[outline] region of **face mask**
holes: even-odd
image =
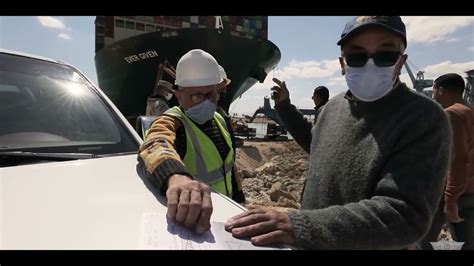
[[[366,102],[370,102],[378,100],[388,94],[392,89],[395,82],[393,79],[394,71],[396,65],[389,67],[379,67],[375,65],[372,58],[370,58],[364,67],[350,67],[346,65],[345,74],[346,82],[352,94],[359,99]]]
[[[199,124],[203,124],[207,121],[213,118],[214,114],[216,110],[216,105],[210,101],[206,99],[200,103],[186,110],[185,111],[186,115],[194,121]]]
[[[170,92],[164,92],[164,98],[168,101],[172,98],[173,94]]]

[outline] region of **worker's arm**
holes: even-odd
[[[275,109],[282,120],[285,126],[295,141],[308,153],[310,152],[310,148],[312,136],[311,131],[312,123],[305,119],[303,115],[295,106],[291,104],[289,96],[289,92],[286,86],[285,82],[282,82],[274,77],[273,81],[278,85],[271,88],[272,92],[272,98],[275,102]]]
[[[303,148],[309,155],[312,136],[311,131],[312,125],[295,106],[291,104],[289,99],[288,99],[275,106],[276,111],[282,120],[286,128],[293,138],[299,145],[302,149]]]
[[[199,234],[210,229],[210,219],[213,209],[210,195],[211,191],[208,185],[197,181],[192,180],[192,176],[182,161],[174,146],[174,142],[176,138],[176,131],[182,125],[178,119],[167,115],[161,115],[153,122],[144,142],[140,147],[138,159],[141,166],[146,168],[147,176],[152,182],[160,184],[166,192],[168,212],[167,210],[167,217],[189,228],[194,228]]]
[[[168,185],[168,178],[174,174],[180,174],[192,177],[189,171],[185,166],[175,148],[174,144],[177,129],[182,126],[178,118],[166,115],[161,115],[156,118],[152,124],[146,136],[145,141],[141,146],[139,152],[139,161],[142,161],[148,173],[152,175],[161,186],[166,190]]]

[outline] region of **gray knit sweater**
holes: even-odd
[[[391,93],[380,100],[370,103],[351,100],[350,94],[341,93],[330,100],[318,115],[315,125],[311,130],[311,139],[309,169],[301,210],[290,214],[296,240],[296,246],[306,249],[402,249],[419,240],[427,231],[442,194],[450,155],[451,131],[447,117],[441,107],[430,99],[408,89],[402,82]],[[307,130],[306,120],[287,100],[275,107],[295,139],[310,133],[294,134],[298,124]],[[309,140],[298,140],[302,145]]]

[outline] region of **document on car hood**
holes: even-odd
[[[224,228],[224,223],[221,222],[211,221],[211,230],[199,235],[195,232],[168,219],[164,213],[144,213],[142,227],[142,248],[156,250],[271,250],[282,249],[289,250],[282,246],[261,247],[253,245],[249,240],[245,240],[234,238],[231,233],[227,232]]]

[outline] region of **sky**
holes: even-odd
[[[320,85],[328,86],[331,97],[347,90],[344,78],[341,74],[338,58],[340,54],[340,47],[336,45],[345,24],[352,17],[340,16],[269,16],[268,21],[268,39],[279,47],[282,56],[278,65],[267,77],[264,83],[258,83],[252,87],[231,105],[229,112],[250,115],[259,107],[263,105],[263,99],[271,93],[270,89],[274,84],[271,78],[275,77],[285,81],[290,92],[291,102],[300,108],[313,108],[314,104],[311,99],[313,89]],[[34,54],[66,62],[75,66],[96,84],[98,84],[94,61],[95,34],[94,29],[94,17],[78,16],[65,16],[59,17],[43,16],[39,17],[1,16],[0,21],[0,48]],[[474,68],[474,16],[465,17],[459,16],[428,17],[411,16],[402,18],[407,28],[407,48],[408,62],[413,72],[424,71],[424,79],[434,79],[442,74],[454,72],[465,76],[464,71]],[[412,84],[404,67],[400,78],[412,88]]]

